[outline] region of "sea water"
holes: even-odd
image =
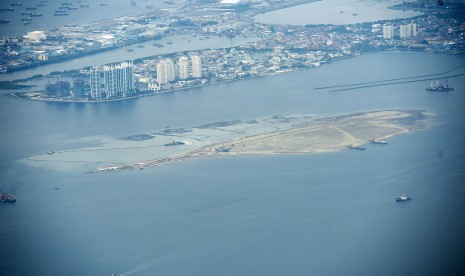
[[[364,55],[331,63],[318,68],[269,77],[257,78],[125,101],[93,104],[46,103],[0,96],[1,131],[0,164],[1,191],[16,193],[18,201],[13,204],[0,204],[0,270],[8,275],[108,275],[115,273],[130,275],[457,275],[463,272],[465,209],[464,167],[465,163],[465,86],[464,77],[449,78],[449,84],[456,89],[448,93],[432,93],[425,91],[430,81],[425,81],[336,92],[313,89],[317,87],[440,73],[465,63],[465,56],[460,55],[390,52]],[[251,120],[279,114],[309,114],[324,116],[382,109],[408,109],[425,110],[432,114],[425,122],[428,128],[387,139],[388,145],[369,144],[366,151],[345,150],[338,152],[317,154],[199,158],[143,170],[130,170],[114,173],[86,174],[88,163],[80,170],[65,163],[57,169],[29,166],[18,160],[49,151],[70,150],[105,143],[105,137],[118,138],[170,128],[193,127],[208,123],[235,120]],[[413,201],[396,203],[395,199],[402,191],[412,197]]]

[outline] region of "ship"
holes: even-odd
[[[437,92],[442,92],[453,91],[454,89],[455,88],[448,86],[447,80],[442,82],[436,81],[436,83],[431,82],[429,87],[426,88],[426,91]]]
[[[14,194],[8,194],[0,193],[0,201],[9,203],[16,202],[16,198]]]
[[[403,194],[399,196],[396,198],[396,202],[403,201],[408,201],[412,199],[413,198],[409,197],[404,193]]]
[[[349,149],[363,150],[367,149],[365,148],[360,146],[350,145],[349,144]]]
[[[174,141],[166,144],[163,145],[166,146],[170,146],[183,145],[186,143],[178,141]]]
[[[63,12],[59,11],[61,12],[55,11],[54,16],[66,16],[70,14],[67,12]]]
[[[377,144],[383,144],[383,145],[387,144],[387,142],[383,140],[373,139],[368,141],[372,142],[370,143]]]

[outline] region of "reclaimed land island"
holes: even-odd
[[[244,155],[282,154],[295,154],[329,152],[342,150],[348,148],[363,149],[361,145],[371,142],[382,144],[388,144],[381,139],[386,139],[395,135],[425,128],[424,120],[429,116],[425,111],[409,110],[384,110],[326,117],[322,118],[278,116],[273,116],[272,120],[267,120],[268,128],[262,129],[263,132],[247,136],[247,131],[240,130],[246,135],[226,141],[220,141],[208,144],[208,141],[213,141],[212,137],[205,138],[204,145],[195,149],[149,160],[130,164],[122,164],[100,167],[90,171],[91,173],[119,171],[125,169],[140,169],[159,166],[169,163],[202,157],[210,157]],[[264,130],[273,128],[278,130],[268,132]],[[213,123],[212,128],[218,128]]]

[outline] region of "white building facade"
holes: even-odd
[[[383,39],[393,39],[394,31],[394,29],[392,25],[386,25],[384,26],[383,27]]]
[[[192,63],[192,77],[195,78],[202,78],[202,65],[200,56],[195,55],[191,57]]]
[[[174,64],[172,60],[170,59],[165,59],[157,63],[156,70],[157,82],[160,84],[165,84],[171,81],[174,81],[175,77]]]
[[[189,78],[189,62],[188,58],[183,56],[179,58],[179,65],[178,63],[179,69],[179,79],[181,79],[181,80]]]
[[[113,97],[124,96],[134,91],[134,70],[132,61],[126,61],[118,64],[114,64],[102,66],[93,66],[90,70],[90,79],[91,97],[95,99],[109,98]]]

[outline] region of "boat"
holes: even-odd
[[[0,201],[9,203],[16,202],[16,198],[14,194],[8,194],[0,193]]]
[[[10,23],[10,21],[6,19],[0,19],[0,23]]]
[[[23,25],[27,25],[32,23],[31,22],[30,20],[28,21],[23,22]]]
[[[30,16],[33,17],[40,17],[43,15],[40,13],[31,13]]]
[[[383,145],[387,144],[387,142],[383,140],[373,139],[368,141],[372,142],[370,143],[377,144],[383,144]]]
[[[214,152],[219,153],[228,153],[230,152],[232,147],[226,147],[224,144],[222,147],[216,148],[215,147]]]
[[[28,16],[32,13],[30,12],[21,12],[21,15],[25,15]]]
[[[10,6],[22,6],[22,3],[11,3]]]
[[[51,155],[55,153],[55,152],[51,150],[46,153],[49,155]]]
[[[129,52],[133,52],[135,50],[133,49],[128,49],[125,51]]]
[[[408,201],[412,199],[413,198],[409,197],[404,193],[396,198],[396,202],[403,201]]]
[[[26,10],[35,10],[38,8],[36,7],[26,7]]]
[[[55,11],[54,16],[66,16],[70,14],[67,12],[61,12]]]
[[[153,46],[160,47],[164,47],[162,44],[158,43],[154,43]]]
[[[11,8],[0,8],[0,11],[14,11],[14,9],[10,7]]]
[[[25,22],[29,22],[32,21],[32,18],[22,18],[21,21]]]
[[[432,81],[430,84],[430,87],[428,87],[427,86],[426,91],[437,92],[442,92],[453,91],[454,89],[454,88],[449,86],[447,80],[442,82],[436,81],[435,85]]]
[[[350,149],[362,150],[366,150],[366,148],[360,146],[350,145],[349,146]]]
[[[166,146],[170,146],[183,145],[186,143],[178,141],[174,141],[166,144],[163,145]]]

